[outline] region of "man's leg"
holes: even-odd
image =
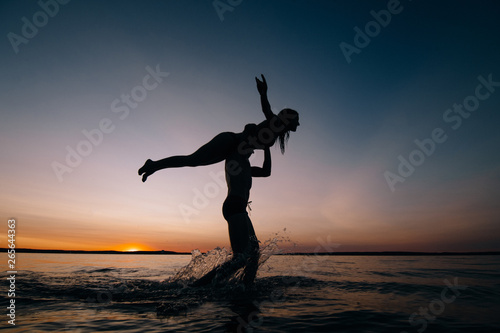
[[[248,217],[248,212],[241,213],[235,214],[227,218],[229,234],[230,241],[232,250],[233,250],[233,255],[244,254],[249,246],[250,242],[250,237],[255,236],[255,233]]]
[[[256,276],[259,264],[260,253],[260,249],[258,240],[255,234],[252,223],[247,215],[247,227],[249,231],[249,238],[248,247],[246,251],[247,259],[247,263],[244,270],[243,280],[244,284],[248,286],[253,283]]]

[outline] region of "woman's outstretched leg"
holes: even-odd
[[[144,183],[150,175],[159,170],[167,168],[190,167],[201,166],[214,164],[222,161],[237,147],[238,141],[235,133],[225,132],[217,135],[210,141],[201,147],[191,155],[181,155],[168,157],[161,160],[155,161],[148,159],[142,167],[138,171],[139,175],[143,175],[142,180]]]

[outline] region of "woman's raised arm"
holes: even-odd
[[[264,76],[261,73],[262,81],[255,77],[257,85],[257,88],[259,92],[261,99],[262,110],[267,120],[271,119],[274,115],[274,113],[272,112],[270,104],[267,97],[267,83]]]

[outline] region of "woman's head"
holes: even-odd
[[[286,108],[278,112],[278,116],[284,125],[286,130],[295,132],[298,126],[300,125],[299,120],[299,116],[298,112],[292,109]]]
[[[284,154],[285,148],[290,135],[290,131],[295,132],[300,124],[299,121],[299,116],[298,112],[292,109],[286,108],[282,110],[277,115],[281,122],[284,127],[278,134],[278,138],[281,152]]]

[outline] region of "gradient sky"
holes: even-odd
[[[221,131],[241,131],[245,124],[264,120],[254,77],[264,72],[269,86],[269,100],[275,113],[286,106],[300,111],[301,125],[291,136],[285,156],[273,148],[272,177],[253,180],[251,218],[261,242],[276,234],[288,236],[300,251],[312,251],[327,242],[338,244],[337,251],[500,251],[500,86],[479,87],[479,76],[500,83],[500,4],[493,1],[400,1],[339,1],[242,1],[219,16],[211,1],[72,1],[61,6],[46,22],[37,1],[1,1],[0,6],[0,65],[1,161],[0,170],[0,231],[6,235],[8,217],[17,219],[17,246],[42,249],[125,250],[131,249],[188,251],[229,245],[226,224],[220,210],[227,191],[221,177],[223,163],[205,167],[163,170],[142,183],[136,171],[147,158],[158,159],[171,155],[191,153]],[[86,138],[82,132],[98,129],[103,119],[112,128],[81,162],[58,180],[52,163],[66,164],[67,146],[74,150]],[[376,29],[372,12],[389,9],[395,12],[388,23],[371,33],[370,41],[356,39],[361,45],[347,60],[340,47],[342,42],[355,46],[355,27]],[[390,186],[385,177],[387,170],[397,176],[401,157],[420,163],[406,179]],[[414,141],[428,139],[437,127],[447,139],[423,156]],[[36,34],[13,48],[11,33],[22,36],[24,23],[35,18],[40,26]],[[140,96],[144,78],[157,67],[168,74],[158,82],[146,77],[150,90]],[[457,113],[447,114],[447,110],[465,101],[475,110],[464,118]],[[142,100],[125,113],[121,96],[133,92]],[[251,163],[262,164],[262,152],[258,152]]]

